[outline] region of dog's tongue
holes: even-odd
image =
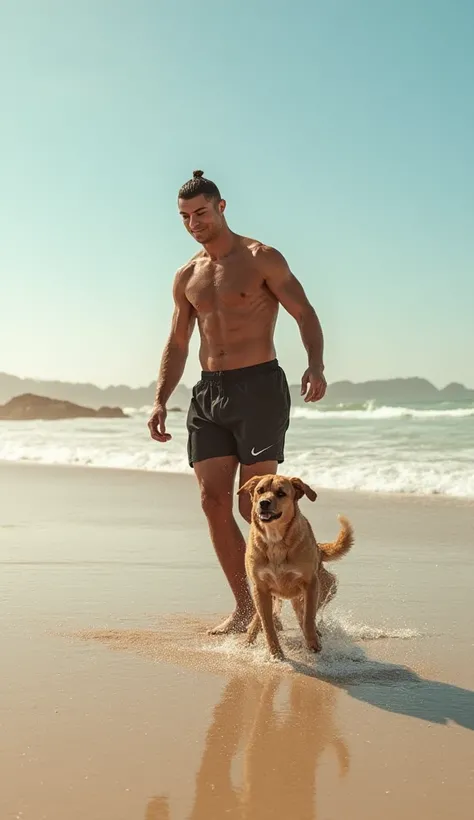
[[[260,518],[263,520],[267,520],[271,519],[273,514],[269,511],[264,511],[260,512]]]

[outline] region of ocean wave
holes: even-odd
[[[373,493],[394,493],[420,495],[443,495],[468,498],[474,498],[474,473],[472,469],[472,462],[453,462],[441,459],[434,461],[427,452],[425,460],[401,460],[394,451],[391,457],[378,460],[375,454],[362,455],[356,459],[336,457],[316,460],[312,454],[296,454],[287,458],[284,471],[297,475],[312,486],[337,490],[363,491]]]
[[[338,490],[356,490],[377,493],[400,493],[422,495],[438,494],[456,497],[474,498],[474,439],[469,420],[452,424],[451,420],[440,420],[437,425],[419,424],[414,420],[394,422],[387,433],[383,426],[369,423],[355,427],[328,422],[323,431],[311,420],[323,412],[307,408],[296,408],[300,415],[293,420],[287,439],[285,462],[281,465],[280,472],[299,476],[314,487]],[[166,425],[173,438],[163,446],[150,439],[144,414],[125,419],[83,419],[52,422],[0,422],[0,459],[4,461],[150,471],[193,474],[187,460],[185,420],[182,413],[170,413]],[[368,411],[362,411],[365,419],[370,418]]]
[[[355,409],[346,409],[343,404],[339,409],[319,409],[307,407],[295,407],[292,411],[293,418],[316,420],[332,419],[363,420],[418,419],[457,419],[474,417],[474,407],[443,409],[439,408],[419,409],[404,407],[382,406],[378,407],[368,404],[365,408]]]
[[[395,452],[390,460],[378,461],[370,454],[353,459],[345,459],[335,455],[323,458],[311,453],[288,453],[280,472],[297,475],[312,486],[337,490],[364,491],[374,493],[394,493],[428,495],[436,494],[459,497],[474,498],[474,473],[469,459],[464,463],[451,463],[447,461],[430,462],[428,453],[425,461],[397,461]],[[5,442],[0,442],[0,460],[15,462],[31,462],[43,464],[83,466],[88,467],[180,473],[191,474],[184,446],[164,447],[110,447],[81,444],[49,443],[37,444]]]
[[[96,447],[84,445],[69,446],[56,444],[30,445],[24,443],[15,446],[0,443],[0,460],[12,462],[29,462],[47,465],[79,466],[88,467],[165,472],[191,472],[185,454],[168,449],[156,450],[108,450],[104,447]]]

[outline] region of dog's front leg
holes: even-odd
[[[321,643],[316,626],[316,613],[318,608],[319,598],[319,583],[316,575],[306,589],[304,598],[303,632],[305,637],[307,648],[317,652],[321,651]]]
[[[258,612],[256,612],[247,630],[246,641],[247,645],[252,645],[255,641],[260,631],[261,627],[261,621]]]
[[[256,612],[247,630],[246,637],[246,643],[251,646],[255,641],[261,629],[261,620],[258,612]],[[275,629],[278,631],[283,631],[283,625],[280,618],[281,606],[282,602],[281,599],[273,598],[273,617],[275,625]]]
[[[256,586],[254,590],[254,598],[255,604],[265,635],[270,653],[276,658],[283,659],[283,653],[278,639],[273,616],[273,602],[271,593]]]

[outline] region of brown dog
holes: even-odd
[[[321,649],[320,636],[316,627],[316,614],[319,608],[335,594],[336,578],[322,566],[322,562],[339,559],[349,551],[353,543],[353,530],[348,520],[340,516],[341,528],[337,539],[331,543],[317,543],[310,523],[299,510],[298,501],[305,495],[313,502],[317,496],[316,492],[300,479],[271,474],[251,478],[237,492],[249,492],[252,499],[252,518],[245,558],[246,571],[251,584],[256,611],[247,633],[247,640],[249,644],[254,642],[262,625],[269,649],[273,657],[284,658],[277,635],[275,622],[274,599],[290,599],[304,635],[307,647],[317,652]]]

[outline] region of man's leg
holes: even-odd
[[[255,476],[262,476],[268,474],[276,474],[279,462],[275,461],[264,461],[249,465],[242,464],[240,470],[239,483],[239,487],[243,486],[250,479]],[[251,519],[251,509],[252,501],[249,494],[246,493],[239,496],[239,511],[243,518],[249,523]]]
[[[200,486],[202,508],[206,516],[213,545],[222,568],[236,600],[236,607],[233,613],[223,622],[210,631],[211,634],[225,634],[229,632],[244,632],[254,614],[254,608],[245,573],[245,541],[233,515],[234,484],[238,462],[236,456],[224,456],[194,462],[194,470]]]

